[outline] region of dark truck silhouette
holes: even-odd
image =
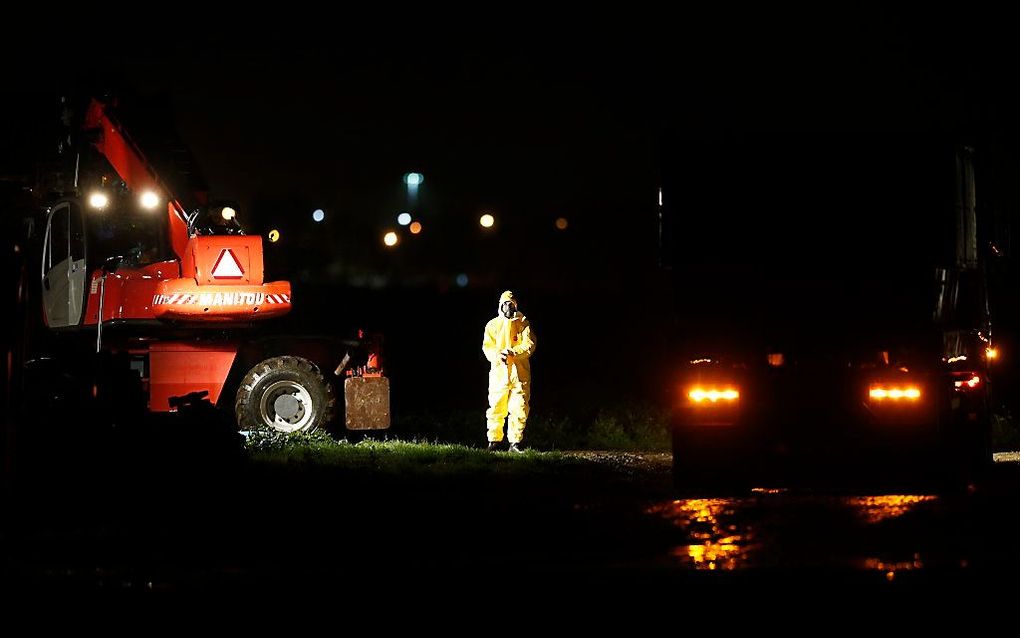
[[[994,323],[996,295],[988,274],[1006,250],[997,234],[993,207],[977,198],[974,147],[906,136],[761,134],[710,140],[675,136],[662,144],[660,205],[662,262],[672,275],[681,368],[671,390],[674,471],[678,485],[691,485],[702,479],[735,477],[765,466],[783,468],[789,460],[841,458],[867,462],[909,458],[935,462],[935,467],[973,470],[991,461],[989,442],[989,379],[999,354]]]

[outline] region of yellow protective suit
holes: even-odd
[[[513,318],[505,318],[499,310],[505,301],[517,302],[510,290],[501,295],[496,317],[490,320],[485,326],[482,348],[485,357],[490,362],[487,419],[487,437],[489,442],[500,442],[504,439],[503,422],[509,416],[507,437],[511,443],[521,443],[529,411],[531,374],[530,369],[530,358],[536,347],[535,337],[527,318],[518,311]],[[501,353],[509,351],[509,355],[504,363]]]

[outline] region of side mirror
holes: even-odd
[[[120,264],[124,259],[124,255],[118,255],[107,258],[103,263],[102,270],[104,275],[114,271],[118,268]]]

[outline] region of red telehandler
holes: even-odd
[[[44,415],[53,403],[64,402],[83,418],[126,420],[137,414],[173,412],[207,402],[234,414],[240,430],[266,428],[288,433],[309,431],[328,426],[336,414],[336,396],[344,394],[346,411],[344,426],[354,431],[389,428],[389,385],[381,370],[376,339],[343,339],[280,335],[264,329],[265,322],[289,313],[293,302],[290,282],[264,280],[262,237],[244,234],[233,207],[211,205],[205,192],[180,187],[181,176],[157,170],[147,148],[129,134],[114,100],[91,99],[79,118],[67,127],[64,155],[63,187],[49,189],[54,196],[42,201],[25,250],[18,296],[24,331],[12,359],[23,363],[22,387],[23,419]]]

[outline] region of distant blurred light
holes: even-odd
[[[999,352],[997,348],[993,347],[988,347],[986,350],[986,356],[988,360],[994,360],[998,358]]]
[[[555,221],[555,225],[557,229],[562,230],[566,230],[568,226],[568,221],[565,217],[560,217]]]
[[[325,217],[325,212],[321,209],[317,209],[313,212],[312,217],[315,222],[322,222]]]
[[[457,285],[462,288],[466,287],[469,282],[469,278],[465,273],[457,274],[456,281]]]
[[[140,197],[140,202],[143,208],[151,210],[156,209],[160,201],[159,197],[154,191],[144,191]]]
[[[399,242],[399,238],[396,232],[390,231],[386,232],[383,238],[383,241],[386,246],[391,247],[395,246]]]
[[[406,185],[413,187],[415,187],[423,183],[424,179],[423,175],[419,173],[413,172],[405,174],[404,179]]]
[[[89,197],[88,202],[90,207],[98,209],[102,209],[106,207],[109,202],[109,199],[107,195],[101,192],[94,192]]]
[[[222,208],[221,213],[223,219],[228,221],[236,217],[236,210],[231,207],[227,206]]]
[[[493,215],[486,213],[481,216],[479,220],[480,225],[485,228],[490,228],[494,226],[495,220]]]
[[[273,243],[277,242],[280,238],[280,233],[277,229],[272,229],[268,234],[269,241]]]
[[[398,215],[397,220],[398,224],[402,226],[406,226],[410,224],[412,220],[411,214],[407,212],[403,212]]]
[[[420,233],[422,229],[422,224],[416,221],[411,223],[409,227],[409,232],[414,235],[416,235]]]

